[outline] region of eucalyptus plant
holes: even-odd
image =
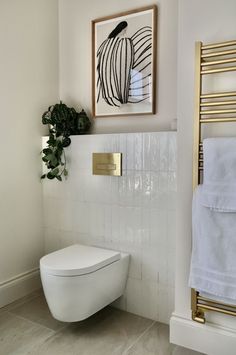
[[[42,116],[42,123],[49,126],[49,138],[47,142],[47,147],[42,150],[42,159],[46,165],[48,172],[40,177],[42,178],[55,179],[62,181],[62,176],[66,177],[69,174],[66,166],[66,157],[64,148],[68,147],[71,143],[70,135],[85,134],[89,130],[91,123],[84,110],[78,113],[75,109],[68,106],[60,101],[61,103],[50,106],[46,112]]]

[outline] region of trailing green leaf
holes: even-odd
[[[52,152],[52,149],[48,148],[45,148],[45,150],[44,148],[42,152],[45,154],[52,154],[53,150]]]
[[[50,179],[54,179],[55,178],[55,174],[54,176],[51,171],[47,174],[47,178]]]
[[[52,175],[57,176],[59,173],[59,168],[56,168],[52,170],[51,173]]]
[[[61,101],[59,104],[51,105],[46,112],[42,115],[42,123],[49,126],[49,138],[47,142],[47,147],[42,150],[42,159],[48,169],[47,173],[42,175],[41,179],[47,178],[51,180],[55,178],[60,181],[62,181],[62,176],[67,177],[68,175],[68,171],[66,167],[66,157],[64,149],[70,145],[71,143],[70,135],[85,134],[90,129],[91,123],[84,110],[79,113],[73,108],[70,108]]]

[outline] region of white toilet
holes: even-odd
[[[80,321],[87,318],[118,298],[124,293],[128,273],[129,259],[129,255],[115,251],[94,247],[76,244],[41,257],[40,263],[40,272],[44,293],[50,310],[54,318],[66,322],[71,322]]]

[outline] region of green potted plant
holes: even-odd
[[[69,107],[61,101],[59,102],[61,103],[50,106],[46,112],[42,116],[42,123],[49,126],[49,138],[47,142],[47,147],[42,150],[42,160],[46,165],[48,172],[42,175],[41,178],[55,179],[62,181],[62,176],[66,177],[68,173],[66,165],[66,157],[64,149],[71,144],[70,135],[79,135],[84,134],[90,130],[91,123],[84,110],[78,112],[73,108]]]

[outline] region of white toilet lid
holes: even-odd
[[[45,256],[40,259],[40,269],[52,275],[65,276],[71,276],[82,275],[90,273],[95,271],[114,262],[119,260],[121,257],[120,252],[94,247],[77,244],[70,246],[65,248],[49,254]]]

